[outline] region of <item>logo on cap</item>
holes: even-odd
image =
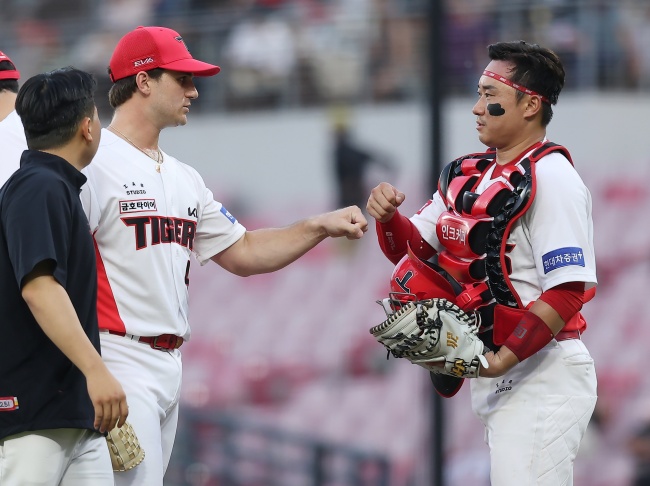
[[[148,57],[146,58],[134,61],[134,67],[138,67],[144,65],[155,62],[154,61],[154,59],[152,57]]]
[[[182,44],[189,53],[189,49],[183,39],[182,36],[178,35],[180,36],[175,37],[175,40]]]

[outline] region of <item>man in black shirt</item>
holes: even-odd
[[[96,305],[97,282],[94,248],[87,221],[79,199],[79,192],[87,178],[79,171],[90,163],[98,148],[101,129],[94,101],[95,79],[89,74],[70,67],[29,78],[17,94],[16,109],[24,127],[28,148],[21,157],[20,167],[0,190],[0,334],[4,345],[0,357],[0,481],[3,486],[24,485],[113,485],[113,473],[106,443],[101,434],[125,422],[128,412],[125,395],[121,386],[104,365],[100,355]]]

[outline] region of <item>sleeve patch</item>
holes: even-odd
[[[542,256],[542,261],[544,269],[544,273],[546,274],[558,268],[569,266],[580,266],[585,267],[584,255],[582,249],[577,247],[565,247],[547,253]]]
[[[237,222],[236,218],[222,205],[220,210],[222,214],[232,222],[233,224]]]

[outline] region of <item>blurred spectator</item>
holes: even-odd
[[[544,8],[536,9],[529,14],[531,24],[536,26],[541,38],[537,40],[546,45],[556,53],[562,60],[566,74],[566,83],[576,87],[581,84],[576,80],[579,75],[578,64],[581,55],[585,52],[587,45],[587,36],[578,29],[577,12],[575,7],[560,4],[554,8]]]
[[[609,2],[605,0],[598,0],[594,6],[596,17],[594,24],[597,28],[595,38],[596,42],[595,49],[597,56],[597,80],[599,88],[620,88],[629,86],[631,61],[634,55],[633,39],[625,25],[621,9],[621,2]],[[649,44],[645,43],[644,50],[646,52]],[[646,36],[646,41],[650,39]]]
[[[113,48],[117,43],[123,34],[123,31],[104,28],[99,28],[94,31],[80,37],[78,42],[71,48],[71,56],[75,61],[77,67],[91,73],[95,76],[97,83],[97,88],[95,100],[99,115],[101,120],[108,120],[112,115],[112,109],[108,101],[108,92],[112,84],[107,71],[109,58]]]
[[[324,101],[337,101],[364,98],[368,93],[367,66],[370,37],[372,26],[371,22],[372,0],[332,0],[320,3],[311,0],[298,8],[299,39],[300,56],[310,72],[320,99]]]
[[[74,65],[93,74],[97,79],[96,103],[100,119],[108,120],[112,114],[112,109],[108,102],[108,92],[112,84],[109,79],[107,71],[109,59],[113,48],[125,32],[141,25],[150,25],[154,14],[154,6],[159,0],[140,0],[136,2],[129,0],[108,0],[98,3],[95,12],[98,24],[94,29],[78,33],[70,47],[69,57],[74,60]]]
[[[228,66],[223,70],[227,79],[229,98],[232,107],[241,108],[275,106],[284,98],[289,79],[296,64],[296,50],[292,30],[286,19],[277,14],[269,7],[257,5],[250,10],[250,15],[234,27],[224,47],[224,60]]]
[[[495,23],[489,14],[488,3],[484,0],[480,1],[466,0],[456,0],[446,2],[448,15],[444,22],[445,26],[446,57],[445,61],[447,81],[446,86],[449,93],[467,95],[475,92],[477,81],[477,67],[483,65],[487,46],[492,42],[496,40],[494,31]]]
[[[106,0],[99,2],[98,15],[102,27],[118,31],[121,36],[127,31],[141,25],[149,25],[153,15],[153,4],[154,0],[140,0],[136,1],[128,0]]]
[[[355,205],[365,210],[367,199],[371,186],[366,179],[368,169],[372,165],[376,165],[388,171],[393,171],[393,165],[385,155],[370,151],[360,146],[354,139],[351,132],[348,110],[342,107],[337,107],[332,112],[333,153],[332,157],[337,186],[337,198],[336,207],[344,207]]]
[[[13,25],[15,46],[12,50],[12,57],[21,67],[21,74],[23,78],[27,78],[39,72],[52,70],[68,64],[64,61],[66,54],[59,23],[32,19],[17,20]]]
[[[642,90],[650,90],[650,4],[645,1],[638,1],[630,6],[626,13],[626,24],[633,53],[631,57],[631,65],[632,77],[635,86]]]
[[[41,20],[51,21],[55,20],[60,21],[69,21],[75,19],[86,19],[92,14],[92,3],[85,0],[33,0],[29,2],[14,2],[21,7],[27,7],[30,17]],[[19,17],[28,18],[19,13]]]
[[[406,2],[393,0],[374,0],[376,23],[373,42],[370,46],[369,73],[372,84],[373,98],[377,100],[400,100],[408,98],[420,88],[422,72],[419,46],[423,43],[422,35],[425,31],[425,21],[426,17],[413,6],[409,6]]]

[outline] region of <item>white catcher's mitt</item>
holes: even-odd
[[[443,374],[463,378],[477,378],[481,363],[486,369],[489,365],[483,354],[488,350],[477,336],[478,326],[476,317],[465,312],[447,299],[436,298],[406,303],[398,311],[391,315],[381,324],[370,329],[371,334],[397,358],[404,358],[434,373]]]
[[[127,471],[139,465],[144,459],[145,453],[141,446],[133,428],[127,421],[121,428],[115,427],[107,434],[106,438],[113,469],[115,471]]]

